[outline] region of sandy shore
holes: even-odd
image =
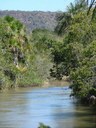
[[[60,80],[62,81],[57,80],[53,80],[51,81],[46,81],[43,83],[43,87],[56,86],[69,86],[71,83],[65,80]]]

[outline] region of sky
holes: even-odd
[[[53,11],[51,12],[58,11],[66,11],[66,7],[72,2],[74,2],[74,0],[0,0],[0,10],[15,10],[30,11]]]

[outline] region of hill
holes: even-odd
[[[56,12],[49,12],[35,11],[30,12],[32,11],[9,11],[5,10],[7,11],[0,11],[0,17],[3,17],[7,15],[13,16],[15,18],[19,20],[23,23],[24,23],[26,27],[27,27],[29,31],[31,31],[37,28],[52,30],[54,30],[54,28],[56,25]]]

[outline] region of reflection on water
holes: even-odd
[[[0,93],[0,128],[37,128],[40,122],[42,122],[46,124],[46,125],[50,125],[53,128],[96,128],[96,114],[93,112],[87,107],[86,107],[79,105],[75,105],[77,104],[73,102],[75,101],[69,97],[70,93],[71,90],[66,87],[49,87],[47,88],[41,88],[23,89],[6,93]]]

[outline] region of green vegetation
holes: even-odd
[[[37,128],[52,128],[49,126],[47,126],[42,123],[39,124],[41,125]]]
[[[88,6],[86,1],[82,0],[76,0],[74,4],[72,2],[69,6],[66,13],[58,13],[57,18],[58,23],[55,29],[55,32],[43,29],[35,29],[29,36],[23,24],[17,20],[12,17],[8,16],[4,17],[5,18],[0,19],[0,71],[0,88],[1,90],[19,86],[25,86],[39,85],[43,82],[48,79],[53,78],[61,80],[63,76],[68,76],[72,82],[71,89],[72,87],[72,95],[82,101],[90,102],[90,97],[93,96],[96,98],[96,17],[92,18],[93,13],[93,9],[90,9],[89,15],[87,15],[88,11]]]
[[[61,58],[61,52],[60,55],[62,63],[60,63],[61,65],[62,70],[60,71],[64,71],[63,74],[64,76],[64,74],[69,76],[71,81],[72,81],[72,85],[70,86],[72,89],[72,95],[79,99],[78,100],[85,102],[90,102],[90,97],[92,96],[96,97],[96,36],[95,38],[96,32],[96,18],[94,17],[93,21],[92,19],[93,11],[90,10],[90,14],[88,15],[87,16],[87,11],[85,7],[81,9],[81,11],[78,7],[79,10],[77,12],[77,8],[78,4],[73,5],[75,6],[68,6],[71,7],[67,9],[69,9],[62,17],[62,14],[59,18],[59,21],[57,27],[58,28],[61,26],[61,28],[56,30],[56,32],[64,37],[63,44],[60,50],[61,51],[63,56]],[[65,16],[65,14],[69,16],[70,16],[70,21],[69,23],[69,19]],[[79,0],[79,3],[83,1],[81,0]],[[66,25],[62,25],[65,23],[67,23]],[[63,20],[65,22],[60,22]],[[75,11],[76,8],[76,13],[74,13]],[[70,15],[70,11],[71,9],[71,13]],[[96,100],[95,103],[96,105]],[[87,4],[86,5],[87,7]],[[62,18],[63,17],[65,18]]]
[[[46,80],[49,75],[49,71],[52,64],[49,50],[45,48],[46,49],[41,52],[42,51],[40,50],[44,48],[39,48],[37,45],[36,47],[35,40],[33,44],[32,40],[30,35],[30,38],[26,33],[26,31],[24,25],[17,20],[12,17],[7,16],[1,19],[0,20],[0,89],[9,89],[13,87],[22,86],[40,85],[44,80]],[[35,39],[35,36],[34,37]]]
[[[95,16],[96,12],[96,0],[90,0],[92,1],[88,0],[83,0],[87,2],[87,5],[89,5],[89,8],[87,13],[89,14],[90,12],[91,9],[93,11],[92,16],[92,20]]]

